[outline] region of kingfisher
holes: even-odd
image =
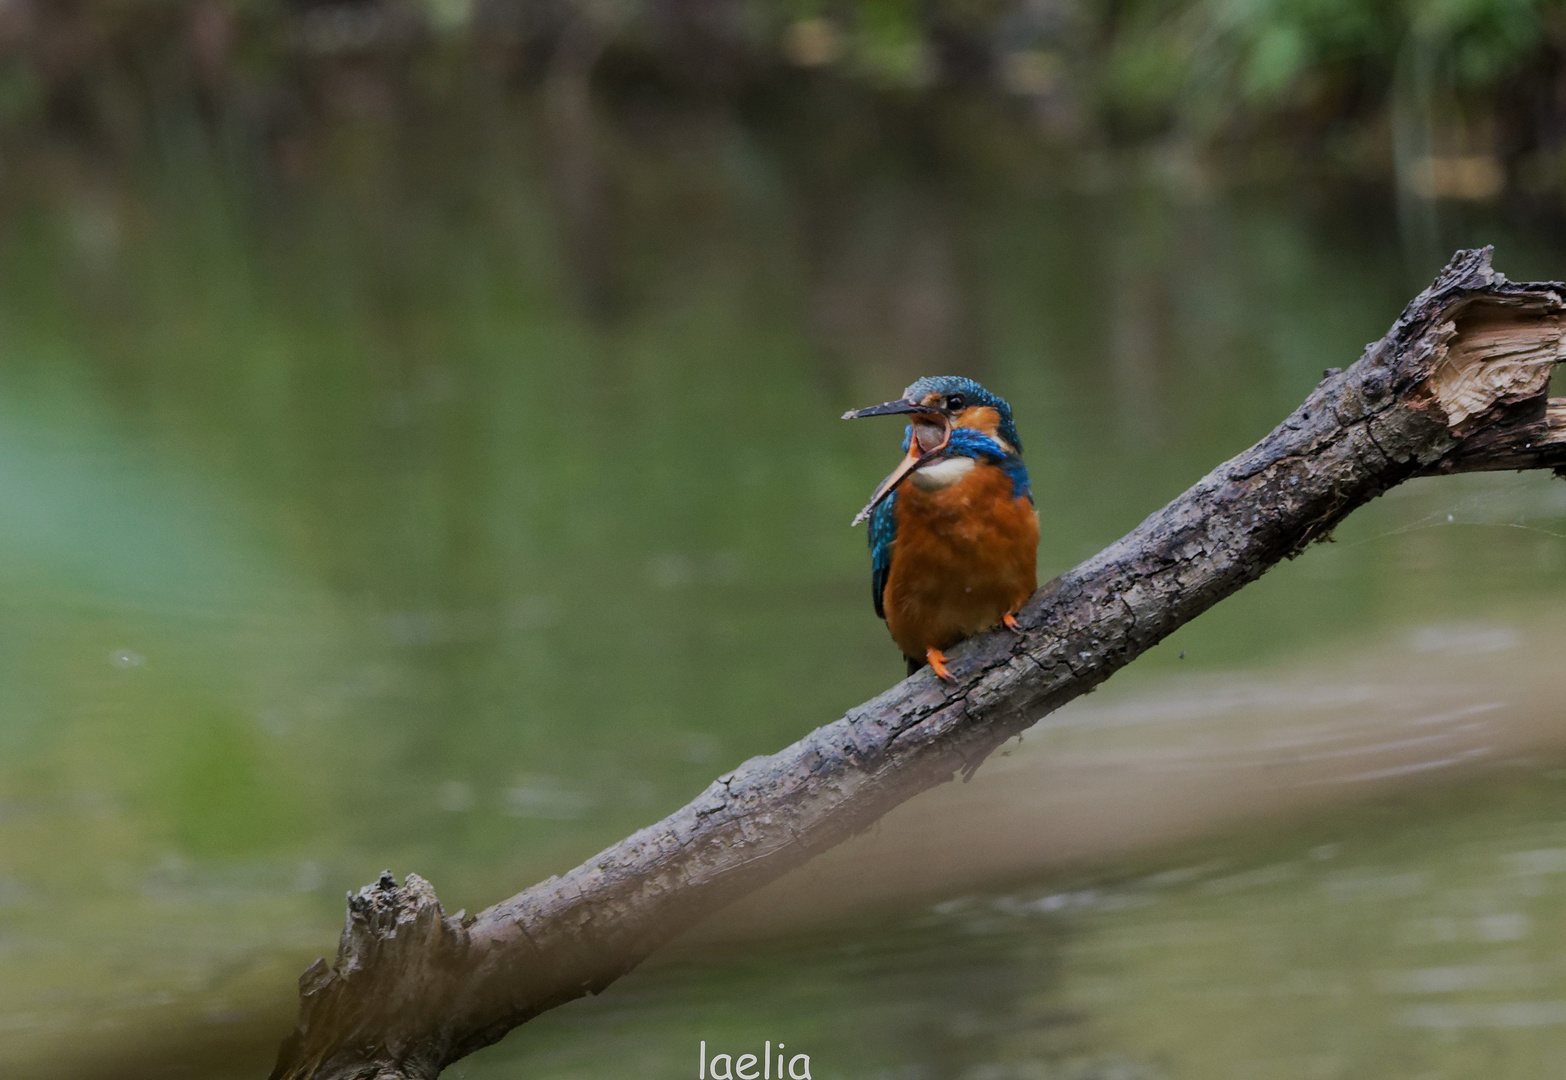
[[[873,605],[906,658],[909,675],[927,664],[944,681],[955,682],[943,653],[968,636],[1001,625],[1018,631],[1015,614],[1036,589],[1037,515],[1010,404],[971,379],[954,375],[920,378],[897,400],[844,413],[844,419],[906,414],[902,461],[880,484],[852,524],[869,520]]]

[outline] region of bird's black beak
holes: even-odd
[[[842,419],[850,419],[889,415],[924,413],[935,415],[936,411],[920,402],[905,398],[844,413]]]
[[[870,501],[854,518],[850,525],[857,525],[867,519],[874,509],[882,502],[910,475],[921,466],[940,456],[949,441],[951,424],[940,412],[920,402],[906,399],[886,403],[844,413],[844,419],[889,415],[915,414],[920,418],[914,421],[914,433],[903,461],[876,489]]]

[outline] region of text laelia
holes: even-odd
[[[785,1080],[811,1080],[809,1055],[796,1054],[788,1058],[785,1073],[784,1043],[777,1044],[775,1058],[771,1042],[767,1041],[761,1054],[746,1053],[735,1056],[725,1053],[715,1055],[709,1060],[707,1056],[707,1045],[704,1039],[700,1044],[700,1059],[698,1080]]]

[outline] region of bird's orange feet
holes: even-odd
[[[1023,630],[1017,621],[1013,613],[1008,613],[1003,618],[1002,622],[1005,627],[1016,633],[1023,633]]]
[[[945,658],[941,650],[931,648],[926,651],[926,660],[934,673],[942,680],[948,683],[955,683],[956,679],[946,666]]]

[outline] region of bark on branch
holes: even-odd
[[[1487,250],[1461,252],[1354,365],[1328,376],[1280,426],[1258,444],[1212,471],[1124,538],[1038,591],[1019,617],[1025,633],[992,632],[955,650],[952,688],[923,671],[772,756],[753,758],[717,780],[688,806],[606,850],[561,878],[551,878],[471,918],[445,915],[429,884],[412,874],[401,887],[388,874],[352,898],[335,965],[318,961],[302,976],[299,1024],[281,1050],[272,1080],[410,1080],[428,1077],[543,1011],[605,987],[690,925],[854,834],[911,796],[976,768],[991,752],[1050,712],[1091,689],[1181,625],[1330,532],[1349,512],[1411,476],[1542,467],[1566,473],[1566,399],[1546,400],[1552,367],[1566,357],[1566,285],[1512,283],[1492,270]]]

